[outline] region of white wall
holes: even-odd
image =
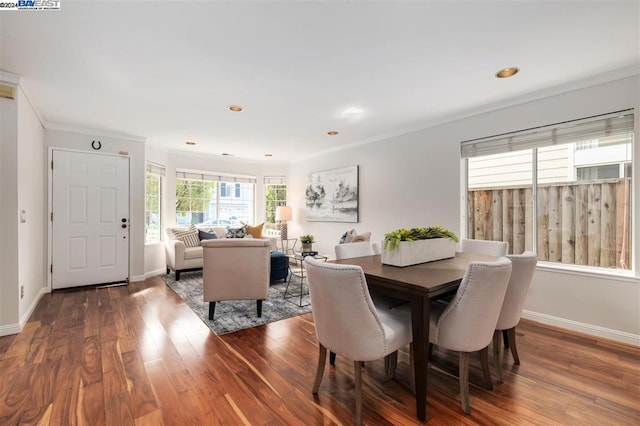
[[[41,296],[47,290],[46,273],[47,266],[46,193],[46,151],[44,143],[44,129],[23,91],[19,89],[17,98],[18,106],[18,156],[17,160],[18,172],[18,214],[24,210],[26,222],[22,223],[18,219],[18,286],[24,288],[24,297],[19,299],[19,315],[21,324],[25,324]]]
[[[318,242],[313,246],[322,253],[333,255],[333,248],[344,231],[355,227],[358,232],[371,231],[373,240],[381,240],[384,233],[402,227],[441,225],[462,234],[461,226],[464,202],[460,176],[460,141],[483,137],[640,106],[640,78],[635,76],[543,98],[511,107],[458,120],[405,135],[347,149],[303,161],[291,166],[289,176],[289,204],[294,207],[294,219],[289,225],[290,236],[312,233]],[[640,282],[639,278],[612,279],[605,275],[591,275],[546,269],[537,271],[525,309],[529,318],[640,345]],[[304,218],[304,186],[307,173],[352,165],[360,165],[360,223],[307,222]],[[636,113],[634,199],[635,271],[639,269],[640,214],[638,206],[640,158],[638,144],[640,109]]]
[[[90,131],[56,130],[48,128],[45,132],[46,145],[51,148],[62,148],[92,152],[115,154],[126,152],[130,160],[130,254],[129,277],[130,281],[139,281],[144,279],[144,204],[145,182],[145,149],[144,140],[139,138],[115,135],[104,136],[100,132]],[[92,140],[100,140],[103,147],[98,151],[91,149]]]
[[[18,251],[18,122],[18,108],[16,100],[0,98],[0,200],[3,200],[0,204],[0,270],[2,274],[0,281],[0,336],[20,332],[19,320]]]

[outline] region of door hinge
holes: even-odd
[[[51,168],[53,171],[53,160],[51,160]]]
[[[53,212],[51,212],[50,216],[50,220],[53,221]]]
[[[50,267],[50,273],[53,273],[53,264],[51,264]]]

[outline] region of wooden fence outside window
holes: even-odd
[[[537,197],[537,253],[540,260],[572,264],[624,269],[631,269],[631,214],[631,178],[622,178],[600,181],[587,181],[539,185]],[[520,253],[533,247],[533,195],[532,186],[468,190],[468,203],[469,238],[509,242],[510,253]]]

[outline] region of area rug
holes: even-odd
[[[175,291],[196,314],[201,320],[213,330],[215,334],[220,335],[277,321],[310,312],[311,308],[306,281],[303,288],[302,307],[300,307],[300,277],[296,276],[291,277],[286,300],[284,296],[287,283],[281,282],[270,285],[267,300],[263,301],[262,317],[257,317],[256,310],[256,301],[225,301],[216,303],[215,313],[213,321],[208,319],[209,303],[203,301],[202,271],[181,273],[180,280],[176,282],[174,274],[164,275],[163,278],[169,287]]]

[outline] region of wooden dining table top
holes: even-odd
[[[459,284],[470,262],[477,261],[486,261],[491,262],[497,260],[498,257],[476,254],[457,252],[455,257],[403,267],[382,264],[380,255],[376,255],[330,261],[334,263],[341,264],[358,265],[362,268],[368,280],[375,279],[377,286],[386,286],[393,288],[401,287],[407,292],[417,294],[427,294],[431,297],[444,291],[448,291],[451,287]]]

